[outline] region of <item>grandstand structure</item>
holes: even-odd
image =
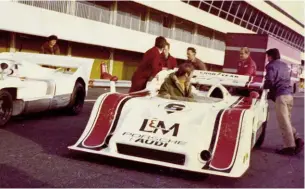
[[[161,35],[167,38],[171,45],[170,53],[182,63],[186,57],[186,47],[195,47],[199,58],[203,61],[209,63],[212,70],[220,69],[224,62],[225,40],[226,32],[268,34],[279,39],[286,44],[301,51],[304,59],[304,25],[270,1],[201,1],[106,1],[57,1],[53,0],[39,1],[10,0],[0,2],[0,52],[7,51],[35,52],[39,53],[41,46],[48,36],[53,34],[59,37],[58,43],[60,47],[62,55],[96,58],[91,75],[92,79],[100,77],[101,67],[102,62],[107,63],[109,72],[122,80],[130,80],[132,75],[141,59],[143,53],[153,46],[155,37]]]

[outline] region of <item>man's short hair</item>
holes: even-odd
[[[281,58],[280,55],[280,53],[278,49],[277,48],[273,48],[266,51],[267,56],[273,57],[271,58],[274,60],[276,60]]]
[[[250,51],[248,47],[243,47],[239,50],[242,51],[243,51],[247,54],[250,54]]]
[[[58,40],[58,37],[56,35],[52,35],[48,37],[48,41],[54,40]]]
[[[155,46],[160,49],[164,48],[167,42],[165,38],[161,36],[160,36],[156,38],[155,41]]]
[[[190,75],[193,70],[194,70],[194,66],[192,64],[188,63],[182,63],[184,64],[180,64],[178,67],[178,69],[175,74],[178,78],[179,77],[185,75],[187,73]]]
[[[192,47],[188,47],[187,50],[188,52],[189,50],[196,54],[196,49]]]

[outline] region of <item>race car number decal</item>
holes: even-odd
[[[177,111],[182,111],[185,107],[185,105],[179,104],[167,104],[169,105],[165,106],[165,110],[166,110],[168,114],[173,113]]]
[[[179,126],[181,126],[177,123],[171,126],[167,129],[163,121],[162,121],[155,119],[144,119],[142,125],[140,129],[140,131],[151,133],[157,133],[158,131],[162,133],[163,135],[167,135],[169,132],[173,130],[172,135],[176,137],[177,136],[179,131]]]

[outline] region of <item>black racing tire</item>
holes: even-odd
[[[13,110],[13,100],[12,96],[8,91],[4,90],[0,90],[0,128],[5,126],[9,121],[11,118]]]
[[[261,128],[262,126],[262,131],[254,146],[256,148],[260,148],[262,145],[264,141],[266,133],[267,121],[266,121],[262,124]]]
[[[78,82],[77,82],[74,87],[70,102],[67,108],[67,111],[69,115],[77,115],[82,111],[85,99],[86,93],[85,86],[82,84]]]

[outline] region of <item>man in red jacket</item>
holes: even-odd
[[[242,47],[240,51],[240,61],[238,63],[237,74],[242,75],[255,76],[256,74],[256,64],[252,59],[250,56],[250,52],[248,48],[246,47]]]
[[[240,59],[238,63],[237,72],[237,74],[241,75],[252,76],[256,76],[256,64],[252,59],[250,56],[250,51],[247,47],[243,47],[240,51]],[[248,96],[254,98],[258,98],[260,94],[255,91],[250,91],[247,89],[236,89],[236,93],[243,96]]]
[[[161,62],[163,69],[173,69],[177,66],[177,62],[175,58],[171,56],[169,52],[170,48],[170,44],[167,42],[164,49],[162,54],[161,55]]]
[[[140,63],[132,77],[132,83],[129,92],[134,92],[139,91],[145,89],[147,82],[156,76],[158,72],[162,70],[161,58],[161,54],[167,42],[165,38],[161,36],[160,36],[156,38],[155,42],[155,46],[147,51],[145,53]]]

